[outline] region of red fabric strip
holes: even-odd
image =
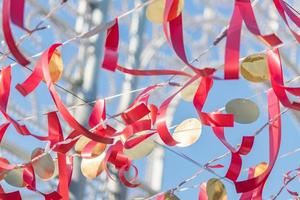
[[[48,135],[50,143],[50,148],[51,148],[58,142],[63,140],[63,133],[62,128],[60,123],[56,112],[51,112],[47,114],[48,120]]]
[[[172,136],[168,129],[166,121],[167,114],[167,110],[170,104],[177,94],[179,94],[182,90],[195,81],[199,78],[199,75],[196,75],[190,79],[185,85],[172,95],[165,100],[161,105],[158,110],[157,121],[156,119],[157,131],[158,133],[163,142],[169,146],[173,146],[177,144],[178,143]]]
[[[19,191],[10,192],[6,193],[3,189],[1,185],[0,186],[0,199],[3,200],[22,200],[21,196]]]
[[[202,183],[199,188],[199,191],[198,200],[208,200],[208,198],[206,190],[206,183]]]
[[[10,5],[11,21],[16,25],[21,28],[25,30],[27,30],[24,26],[24,18],[25,4],[25,0],[10,0]]]
[[[271,121],[269,124],[269,162],[268,167],[265,171],[265,172],[258,176],[254,178],[252,178],[242,181],[235,182],[236,191],[239,193],[242,193],[251,191],[265,184],[266,181],[272,170],[275,163],[276,162],[280,147],[281,139],[281,124],[280,111],[279,102],[277,97],[272,89],[268,91],[268,113],[269,121]],[[258,196],[261,196],[263,188],[261,188],[259,192]]]
[[[0,71],[0,108],[2,113],[6,113],[8,101],[10,93],[11,77],[11,66],[8,66],[4,68]]]
[[[270,50],[267,53],[267,60],[270,76],[272,88],[274,89],[274,91],[282,105],[289,108],[297,110],[300,110],[300,103],[298,102],[291,102],[288,97],[286,92],[288,92],[294,95],[299,96],[300,96],[300,88],[296,88],[286,87],[284,85],[283,75],[281,61],[279,51],[276,47],[276,49]]]
[[[1,143],[4,136],[8,127],[9,127],[10,123],[5,123],[1,125],[0,126],[0,143]]]
[[[273,2],[278,12],[284,21],[295,38],[298,42],[299,44],[300,42],[300,34],[299,34],[293,30],[292,29],[290,26],[286,16],[286,13],[292,21],[300,28],[300,17],[299,17],[295,14],[291,10],[286,4],[284,1],[280,0],[273,0]]]
[[[102,122],[102,121],[106,119],[106,107],[105,100],[100,99],[98,100],[97,100],[90,115],[89,120],[88,122],[90,127],[92,128],[96,126],[103,127],[98,125]]]
[[[62,197],[63,200],[68,200],[69,198],[69,176],[66,158],[67,157],[63,154],[58,153],[57,155],[58,157],[59,176],[59,180],[58,191]]]
[[[130,139],[125,142],[124,146],[126,149],[130,149],[134,147],[142,142],[148,138],[154,135],[157,132],[152,132],[154,133],[150,133],[134,138],[135,139]]]
[[[43,76],[44,78],[54,102],[59,112],[67,123],[73,128],[81,134],[95,141],[103,143],[109,144],[113,143],[113,139],[103,136],[95,134],[91,132],[81,125],[71,114],[68,110],[63,103],[61,99],[56,91],[51,79],[49,69],[49,64],[51,57],[54,52],[56,48],[57,48],[62,45],[60,44],[54,44],[41,55],[40,60],[38,65],[36,65],[36,72],[37,70],[39,75],[42,70]],[[34,77],[34,79],[40,79],[40,76],[37,75],[32,77]]]
[[[239,67],[240,45],[240,41],[242,25],[242,21],[244,21],[249,31],[260,39],[266,44],[273,47],[278,45],[282,43],[280,39],[274,34],[266,35],[262,35],[259,29],[253,10],[250,0],[245,0],[241,1],[239,0],[235,0],[234,8],[229,27],[227,31],[227,38],[225,52],[224,79],[239,79]]]
[[[233,119],[233,115],[231,114],[223,114],[218,112],[208,113],[202,112],[202,110],[208,96],[209,92],[212,87],[213,83],[213,79],[209,77],[202,77],[201,79],[193,100],[194,107],[195,107],[200,118],[202,123],[209,126],[216,127],[232,127],[234,122]]]
[[[240,47],[241,34],[242,24],[242,20],[239,9],[237,3],[236,5],[235,3],[233,12],[229,25],[226,35],[227,36],[225,48],[225,52],[224,73],[224,77],[226,80],[229,79],[238,79],[239,77],[239,67]]]
[[[19,1],[15,0],[3,0],[2,11],[2,26],[4,38],[10,51],[12,54],[21,65],[25,66],[31,63],[27,60],[25,56],[22,54],[18,48],[14,39],[10,25],[10,19],[12,18],[13,22],[17,24],[18,25],[22,25],[23,23],[19,20],[22,20],[20,16],[23,14],[24,10],[24,5],[22,5],[22,4],[24,0]],[[11,13],[12,9],[13,10],[15,11]]]
[[[150,111],[147,106],[143,103],[140,103],[140,104],[132,106],[127,110],[122,113],[121,116],[123,120],[126,124],[131,124],[137,121],[150,113]]]
[[[104,58],[102,63],[102,67],[105,69],[112,71],[116,71],[115,70],[117,67],[118,59],[118,55],[119,37],[119,32],[118,19],[116,18],[115,24],[107,30],[107,34],[105,43]]]

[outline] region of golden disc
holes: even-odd
[[[200,82],[198,80],[193,82],[192,83],[182,90],[180,93],[182,99],[188,102],[192,102],[194,98],[196,92],[198,88]]]
[[[265,54],[254,54],[247,57],[242,61],[241,66],[241,74],[245,79],[249,81],[258,83],[260,82],[264,82],[268,80],[269,80],[269,76],[267,63],[266,56]]]
[[[253,122],[257,120],[259,116],[259,109],[257,105],[254,102],[247,99],[243,99],[239,98],[238,99],[234,99],[228,102],[225,107],[227,113],[235,114],[234,115],[234,121],[241,124],[248,124]]]
[[[48,180],[52,178],[54,174],[55,168],[55,164],[50,154],[48,153],[31,163],[34,169],[34,172],[43,180]],[[32,152],[31,159],[32,159],[44,153],[44,150],[41,148],[37,148]]]
[[[165,0],[156,0],[149,4],[146,10],[146,16],[148,20],[154,23],[163,23],[164,19]],[[173,8],[173,10],[171,10],[169,15],[168,17],[168,21],[175,19],[182,11],[184,7],[184,0],[179,0],[178,6],[177,8]],[[177,10],[174,10],[175,9]]]
[[[156,145],[152,137],[150,137],[146,139],[132,148],[130,149],[124,149],[124,154],[130,158],[131,160],[135,160],[143,158],[150,154],[154,149]],[[137,134],[131,137],[130,139],[132,139],[136,137],[141,136],[142,132],[141,134]]]
[[[164,200],[180,200],[180,198],[179,198],[174,194],[170,194],[172,193],[168,192],[164,194]]]
[[[24,169],[22,168],[17,168],[12,170],[11,170],[8,172],[6,174],[4,178],[4,179],[6,182],[8,184],[15,187],[25,187],[25,184],[23,180],[23,173]]]
[[[268,164],[265,162],[263,162],[259,164],[255,167],[254,176],[255,177],[256,177],[260,175],[265,172],[265,171],[268,167]]]
[[[5,178],[5,172],[8,170],[1,168],[0,169],[0,181],[3,180],[4,176]],[[1,162],[4,163],[9,164],[9,161],[8,160],[4,158],[0,158]]]
[[[92,140],[84,136],[81,136],[77,142],[76,141],[75,147],[75,151],[80,154],[81,152],[84,148],[84,147]],[[105,148],[106,148],[106,144],[98,143],[93,147],[91,154],[92,152],[92,156],[97,156],[104,152]]]
[[[63,62],[62,60],[60,51],[56,49],[52,55],[52,56],[49,63],[49,67],[50,75],[52,82],[57,82],[61,78],[63,71]]]
[[[197,141],[200,138],[202,129],[202,125],[200,121],[198,119],[194,118],[190,118],[185,120],[176,127],[172,136],[173,136],[174,139],[179,142],[176,146],[182,147],[186,147],[191,145]]]
[[[208,198],[208,200],[227,200],[227,192],[225,186],[219,179],[213,178],[209,180],[206,185],[206,190]]]
[[[81,171],[84,176],[89,179],[93,179],[97,177],[103,170],[104,169],[103,165],[103,161],[105,157],[105,152],[103,152],[103,153],[96,157],[92,158],[83,158],[81,162]]]

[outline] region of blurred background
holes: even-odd
[[[200,170],[202,165],[228,151],[215,137],[209,127],[203,127],[200,139],[190,147],[184,148],[175,147],[167,148],[162,145],[156,145],[155,149],[147,156],[134,162],[139,170],[139,180],[142,184],[137,188],[125,188],[120,182],[111,180],[103,173],[93,180],[88,180],[81,174],[79,157],[75,157],[73,174],[70,190],[71,199],[107,199],[111,200],[142,199],[173,188]],[[104,31],[88,39],[77,40],[63,46],[61,50],[64,64],[63,78],[57,83],[68,91],[57,89],[67,106],[83,103],[79,98],[89,101],[124,94],[107,99],[107,113],[111,115],[124,111],[142,88],[150,85],[167,81],[171,76],[135,77],[118,72],[113,73],[99,68],[102,59],[105,33]],[[38,31],[29,36],[19,29],[13,26],[14,35],[25,55],[32,56],[44,50],[57,41],[63,42],[102,23],[110,21],[146,1],[142,0],[68,0],[63,4],[58,0],[26,0],[25,26],[32,28],[42,21],[46,29]],[[189,60],[197,59],[193,64],[198,67],[222,66],[224,62],[224,52],[225,40],[210,48],[215,39],[229,23],[233,7],[234,0],[185,0],[183,9],[184,37]],[[125,67],[137,69],[182,69],[185,65],[176,56],[164,37],[161,25],[152,23],[145,16],[146,8],[139,8],[119,20],[120,32],[119,63]],[[229,100],[236,98],[250,98],[260,106],[260,117],[255,123],[247,125],[237,125],[233,128],[226,130],[226,136],[233,146],[239,144],[243,135],[252,134],[267,121],[267,104],[265,91],[270,87],[269,83],[257,84],[249,82],[242,78],[236,81],[216,81],[205,105],[204,111],[213,111],[224,107]],[[285,44],[280,49],[284,67],[285,81],[300,76],[299,55],[299,47],[277,12],[271,0],[256,0],[254,10],[262,33],[276,33]],[[26,98],[22,97],[16,90],[12,89],[8,112],[16,119],[20,119],[24,123],[35,133],[41,135],[47,134],[47,116],[42,114],[56,109],[45,85],[41,84],[37,90]],[[28,137],[19,136],[10,126],[1,145],[1,156],[8,158],[11,163],[23,163],[29,161],[32,150],[38,147],[45,147],[47,144]],[[263,198],[269,199],[279,191],[283,184],[283,174],[299,166],[300,152],[280,158],[276,164],[265,187]],[[299,136],[300,112],[290,111],[282,117],[282,140],[280,156],[300,147]],[[264,161],[268,163],[268,130],[266,129],[256,139],[254,149],[249,156],[245,157],[241,179],[247,178],[247,168]],[[197,116],[192,104],[177,97],[168,112],[168,127],[173,127],[186,119]],[[198,199],[199,184],[217,176],[204,170],[197,178],[187,184],[184,189],[175,193],[180,199]],[[241,48],[241,57],[265,50],[266,46],[260,42],[243,25]],[[168,86],[154,92],[149,101],[159,106],[163,100],[179,89],[175,86]],[[75,117],[83,124],[87,124],[87,120],[92,107],[84,104],[71,110]],[[13,84],[22,82],[31,72],[16,64],[13,68]],[[1,65],[4,66],[14,62],[3,39],[1,31]],[[45,182],[39,179],[37,185],[43,192],[56,190],[57,178]],[[214,170],[218,175],[224,176],[231,157],[226,156],[215,164],[224,164],[224,168]],[[228,192],[228,199],[238,199],[233,183],[223,180]],[[21,188],[23,199],[42,199],[42,197]],[[289,5],[300,11],[300,0],[288,0]],[[299,182],[297,180],[290,184],[291,189],[299,191]],[[124,126],[111,118],[110,124],[119,129]],[[1,183],[6,191],[16,190],[3,181]],[[277,199],[287,199],[291,198],[285,190]],[[71,129],[63,123],[64,133],[69,133]],[[173,78],[174,82],[182,84],[185,79]],[[293,86],[300,85],[297,80],[289,84]],[[217,73],[222,77],[222,72]],[[30,58],[34,61],[38,58]],[[188,156],[191,160],[182,156]]]

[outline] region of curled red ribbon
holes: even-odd
[[[224,75],[224,79],[239,79],[239,66],[240,46],[240,42],[242,23],[244,21],[249,31],[260,39],[266,44],[273,47],[278,45],[282,43],[280,39],[274,34],[266,35],[262,35],[259,29],[253,10],[250,0],[235,0],[234,10],[230,22],[229,27],[227,31],[227,37],[225,51]]]
[[[275,49],[267,51],[267,61],[270,77],[272,87],[274,91],[282,105],[289,108],[294,109],[299,111],[300,109],[300,103],[298,102],[291,102],[287,95],[287,91],[291,94],[296,96],[300,96],[300,88],[285,87],[284,84],[282,68],[280,56],[279,51],[276,47]]]
[[[24,0],[3,0],[2,11],[2,26],[4,38],[10,51],[12,54],[21,65],[25,66],[29,64],[31,64],[30,63],[23,54],[19,50],[13,37],[12,31],[10,25],[10,19],[11,19],[13,23],[14,23],[25,30],[27,30],[23,25],[24,4],[25,4]]]
[[[35,67],[32,74],[28,78],[24,83],[18,85],[17,89],[24,95],[26,95],[33,91],[42,80],[44,78],[54,102],[59,112],[67,123],[81,134],[95,141],[103,143],[109,144],[113,143],[113,139],[111,138],[92,133],[80,124],[71,114],[67,109],[56,91],[53,83],[50,76],[49,68],[49,64],[51,57],[54,52],[56,48],[62,45],[58,43],[59,44],[54,44],[42,54]]]
[[[292,29],[290,26],[286,16],[286,13],[292,21],[300,28],[300,17],[295,14],[283,0],[273,0],[273,2],[278,12],[284,21],[295,38],[298,42],[299,44],[300,42],[300,34],[299,34],[293,30]]]
[[[115,22],[115,24],[107,30],[106,40],[105,43],[104,58],[102,63],[102,67],[105,69],[112,71],[116,71],[115,70],[117,67],[118,59],[118,55],[119,37],[119,31],[118,20],[116,17]]]
[[[258,192],[257,193],[258,197],[262,195],[263,187],[262,187],[265,183],[272,170],[275,163],[276,162],[280,147],[281,139],[281,122],[279,102],[277,97],[272,89],[270,89],[267,94],[268,96],[268,106],[269,128],[269,161],[268,168],[260,175],[256,177],[247,179],[247,180],[235,182],[236,191],[239,193],[243,193],[251,191],[257,188],[260,187],[260,188]]]

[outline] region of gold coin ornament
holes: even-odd
[[[81,171],[83,175],[87,178],[91,180],[91,179],[95,179],[104,169],[103,162],[104,159],[106,154],[104,153],[103,153],[98,156],[93,158],[83,158],[81,162]]]
[[[174,139],[179,142],[176,146],[181,147],[185,147],[189,146],[193,144],[200,138],[202,129],[202,124],[198,119],[194,118],[190,118],[185,120],[176,127],[172,136],[173,136]]]
[[[163,199],[166,200],[179,200],[181,199],[174,194],[169,193],[171,192],[167,192],[166,194],[165,192]]]
[[[255,167],[254,173],[254,177],[256,177],[264,173],[265,171],[266,169],[267,171],[268,165],[266,162],[263,162],[259,164]]]
[[[165,0],[156,0],[151,3],[148,6],[146,10],[146,16],[148,20],[154,23],[163,23],[164,19]],[[178,16],[179,16],[182,11],[184,7],[184,0],[179,0],[178,5],[172,7],[169,14],[168,19],[168,21],[170,21],[174,19]]]
[[[80,154],[87,144],[91,141],[92,141],[92,140],[84,136],[81,136],[77,142],[76,141],[75,147],[75,151]],[[92,152],[92,156],[97,156],[103,153],[106,147],[106,144],[98,143],[93,147],[91,154]]]
[[[257,120],[259,116],[259,109],[257,105],[252,101],[247,99],[237,98],[238,99],[234,99],[228,102],[225,107],[226,112],[234,115],[234,121],[241,124],[248,124],[253,122]]]
[[[269,80],[269,76],[267,63],[266,56],[265,54],[254,54],[247,57],[242,61],[241,66],[241,74],[246,80],[257,83],[264,82],[268,80]]]
[[[136,160],[141,159],[149,155],[154,149],[156,145],[152,137],[149,137],[135,146],[129,149],[124,149],[124,154],[129,157],[128,158],[132,160]],[[141,136],[142,132],[141,134],[137,134],[133,136],[130,138],[128,139],[133,139],[139,136]]]
[[[32,165],[34,169],[34,171],[41,179],[46,181],[47,180],[51,179],[53,177],[55,169],[55,164],[50,154],[48,153],[46,153],[46,154],[36,160],[32,162]],[[44,150],[41,148],[37,148],[32,152],[31,159],[33,159],[40,155],[44,153]]]
[[[206,189],[208,200],[227,200],[227,192],[225,186],[219,179],[213,178],[209,180],[206,185]]]
[[[4,178],[4,179],[6,182],[8,184],[15,187],[25,187],[25,184],[23,178],[23,173],[24,169],[22,168],[17,168],[12,170],[11,170],[8,172],[6,174]]]
[[[60,80],[61,77],[63,72],[63,62],[61,56],[61,54],[59,50],[55,50],[50,60],[49,66],[50,76],[53,83],[54,83]]]
[[[3,180],[4,176],[5,178],[5,172],[8,170],[1,168],[0,169],[0,181]],[[0,162],[2,163],[9,164],[9,161],[8,160],[4,158],[0,158]]]
[[[200,82],[198,81],[194,81],[180,92],[181,97],[184,101],[191,102],[193,101],[195,94],[198,88]]]

